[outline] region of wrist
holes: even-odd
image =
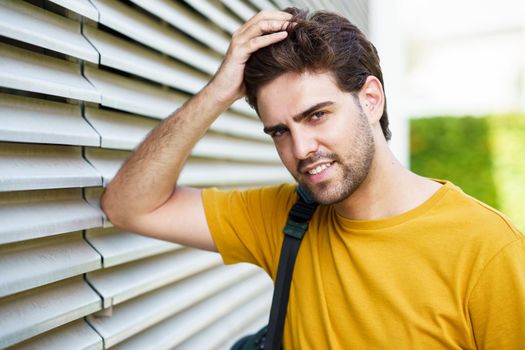
[[[237,91],[230,91],[223,86],[214,79],[213,79],[203,88],[202,93],[208,98],[215,102],[219,106],[223,107],[225,111],[236,101],[243,95]]]

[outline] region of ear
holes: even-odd
[[[381,83],[377,77],[373,76],[368,76],[364,84],[358,93],[360,103],[368,118],[371,125],[379,125],[379,121],[383,114],[384,106],[384,97],[383,88]]]

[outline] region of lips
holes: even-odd
[[[330,163],[326,163],[320,164],[306,171],[307,173],[311,175],[315,175],[320,173],[326,169],[333,165],[334,162],[328,162]]]

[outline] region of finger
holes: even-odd
[[[237,30],[240,34],[244,32],[250,27],[256,23],[265,20],[289,21],[294,17],[287,12],[270,10],[263,10],[258,13],[252,17],[242,26]]]
[[[253,53],[263,47],[273,44],[286,38],[289,32],[283,31],[273,33],[269,34],[255,37],[249,40],[246,44],[249,54]]]
[[[277,20],[262,20],[251,26],[247,28],[245,32],[240,35],[246,39],[243,40],[250,40],[253,38],[266,34],[284,31],[293,23],[289,21]]]
[[[289,13],[283,11],[271,10],[264,10],[259,12],[247,21],[248,22],[256,22],[262,20],[266,20],[270,19],[277,20],[289,20],[293,18],[293,17],[294,16]]]

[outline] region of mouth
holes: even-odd
[[[321,173],[332,166],[335,162],[328,162],[330,163],[326,163],[320,164],[311,169],[304,171],[310,175],[316,175]]]

